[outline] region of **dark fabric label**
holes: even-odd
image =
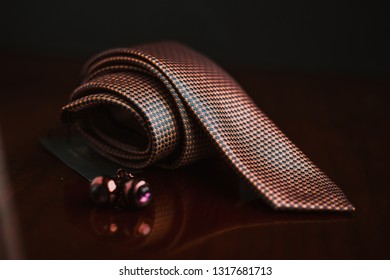
[[[42,146],[59,159],[86,179],[90,181],[97,176],[103,175],[114,176],[119,168],[123,168],[124,167],[105,158],[88,146],[84,139],[79,136],[72,136],[71,138],[67,137],[54,137],[44,138],[40,140]],[[128,170],[134,173],[138,173],[133,170]]]

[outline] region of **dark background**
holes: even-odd
[[[6,175],[0,173],[0,192],[5,190],[5,195],[0,195],[0,258],[53,259],[163,259],[390,259],[389,197],[390,151],[389,85],[390,47],[389,4],[384,1],[218,1],[72,1],[50,1],[17,1],[1,3],[0,12],[0,164],[4,163]],[[183,42],[220,63],[243,87],[255,102],[318,167],[340,186],[357,210],[351,215],[273,211],[261,201],[242,203],[238,178],[221,161],[209,160],[177,170],[170,171],[153,168],[144,171],[145,176],[154,187],[155,204],[142,214],[129,211],[121,214],[98,213],[89,199],[86,181],[41,147],[38,141],[52,131],[55,136],[61,132],[60,108],[68,102],[69,95],[79,84],[79,73],[85,60],[92,54],[109,48],[127,46],[167,39]],[[150,237],[141,241],[128,233],[142,218],[149,219],[153,226]],[[113,236],[100,230],[112,220],[120,229]],[[156,227],[161,221],[167,227]]]
[[[190,1],[121,1],[117,0],[105,1],[82,1],[70,0],[61,2],[57,1],[16,1],[2,5],[0,45],[3,52],[37,54],[51,56],[79,57],[84,58],[95,52],[105,49],[161,40],[172,39],[185,43],[223,64],[248,65],[269,69],[331,71],[346,73],[380,74],[389,73],[390,62],[388,53],[390,48],[389,37],[390,32],[389,7],[388,1],[292,1],[284,0],[262,1],[212,1],[208,0]]]

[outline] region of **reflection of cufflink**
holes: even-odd
[[[90,192],[92,199],[97,205],[102,206],[120,207],[129,208],[141,208],[147,206],[151,201],[151,193],[149,184],[144,180],[136,178],[129,172],[123,169],[119,169],[116,174],[115,178],[104,176],[99,176],[93,179],[90,184]]]

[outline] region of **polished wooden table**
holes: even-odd
[[[244,190],[240,181],[226,165],[217,158],[203,161],[179,170],[169,171],[153,168],[144,171],[142,175],[151,183],[154,193],[154,203],[146,209],[138,211],[127,211],[96,209],[89,199],[86,181],[80,176],[40,146],[39,139],[60,125],[59,110],[78,81],[82,60],[21,56],[1,55],[0,128],[2,143],[1,161],[3,170],[0,174],[1,205],[0,258],[51,259],[361,259],[375,259],[390,258],[389,115],[389,86],[387,77],[322,73],[298,73],[231,67],[226,67],[252,97],[261,109],[326,173],[343,189],[358,210],[352,214],[314,213],[273,211],[260,200],[253,200],[252,195]]]

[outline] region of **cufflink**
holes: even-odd
[[[142,208],[150,204],[152,199],[151,190],[149,184],[144,180],[136,177],[132,174],[124,169],[118,169],[115,177],[103,176],[94,177],[90,184],[90,195],[95,204],[103,207],[126,208]]]

